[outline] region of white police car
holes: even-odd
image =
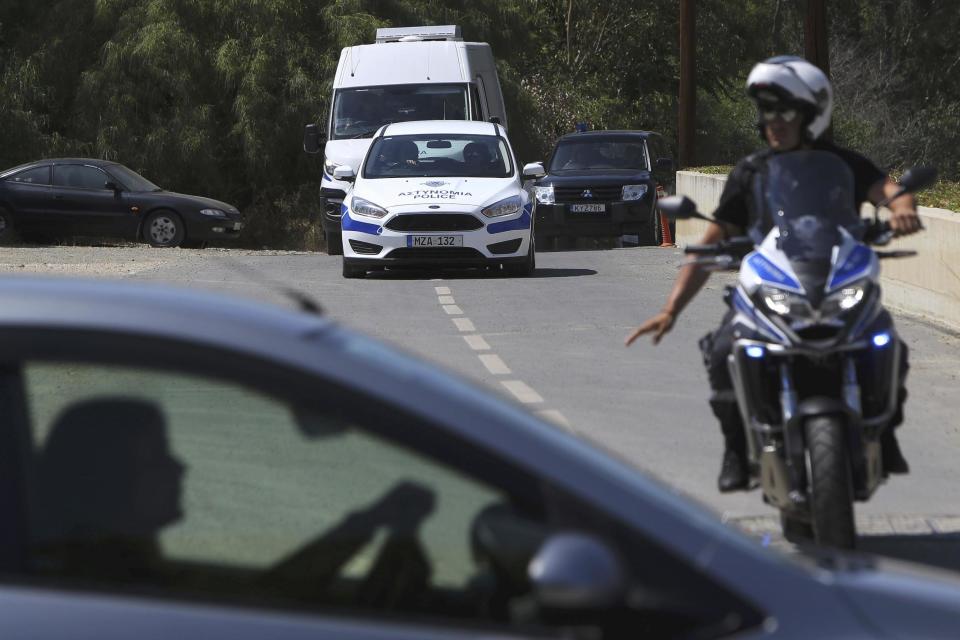
[[[419,121],[386,125],[377,132],[359,170],[344,165],[335,169],[335,179],[354,182],[342,205],[343,276],[349,278],[364,277],[368,270],[403,265],[494,266],[519,277],[532,274],[535,268],[535,249],[533,241],[534,201],[522,186],[522,180],[544,175],[542,164],[532,163],[519,172],[503,127],[497,124],[471,121]]]

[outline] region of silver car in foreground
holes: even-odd
[[[227,638],[444,639],[537,637],[658,638],[955,637],[960,626],[960,583],[838,554],[807,565],[766,549],[632,468],[495,396],[313,313],[291,311],[206,293],[103,281],[0,278],[0,475],[0,539],[0,635],[5,638]]]

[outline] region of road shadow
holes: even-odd
[[[867,535],[858,537],[857,550],[875,555],[928,565],[948,570],[960,572],[960,531],[950,533],[902,534]]]
[[[583,268],[537,268],[535,272],[531,277],[534,278],[547,278],[570,277],[592,276],[597,274],[596,270]]]
[[[441,277],[446,280],[469,279],[513,279],[518,278],[502,271],[489,268],[427,268],[406,267],[367,272],[367,279],[384,280],[426,280]],[[556,268],[538,267],[534,274],[522,279],[578,277],[597,275],[597,270],[582,268]]]

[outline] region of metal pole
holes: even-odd
[[[684,167],[694,166],[695,162],[696,79],[695,55],[696,51],[695,28],[695,0],[680,0],[680,68],[678,137],[679,149],[679,166]]]
[[[820,68],[826,75],[830,76],[827,22],[827,12],[825,0],[807,0],[804,28],[804,40],[805,58]]]

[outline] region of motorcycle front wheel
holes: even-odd
[[[844,423],[841,417],[834,414],[810,417],[805,424],[809,501],[814,541],[819,545],[845,549],[853,549],[856,541],[850,461],[847,450]]]

